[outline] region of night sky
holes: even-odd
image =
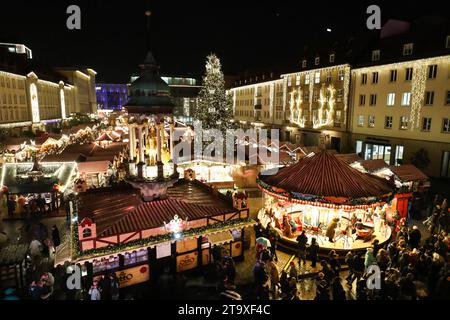
[[[144,12],[147,7],[152,11],[151,24],[151,47],[157,60],[161,65],[163,74],[200,76],[203,72],[205,56],[211,52],[218,54],[226,74],[234,74],[249,69],[269,67],[298,59],[304,45],[311,39],[317,39],[326,32],[326,28],[331,28],[333,34],[339,37],[364,30],[367,17],[366,9],[369,4],[377,4],[381,6],[383,22],[386,18],[411,19],[427,14],[442,15],[449,12],[444,1],[427,1],[426,9],[409,1],[298,1],[213,0],[172,0],[82,1],[78,0],[36,1],[12,0],[1,4],[9,10],[0,12],[0,42],[12,42],[23,43],[32,49],[34,58],[40,62],[53,66],[91,67],[98,72],[97,82],[126,83],[146,54],[146,24]],[[82,13],[82,29],[71,31],[66,28],[66,7],[71,4],[80,5]]]

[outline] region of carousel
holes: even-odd
[[[264,207],[258,212],[258,217],[264,227],[271,226],[280,234],[282,246],[295,249],[297,245],[297,236],[304,230],[310,243],[311,237],[315,237],[322,250],[354,250],[365,249],[371,246],[373,240],[377,239],[381,243],[387,242],[391,236],[391,229],[388,222],[395,213],[390,203],[395,187],[391,181],[356,170],[324,149],[316,154],[311,154],[301,159],[293,165],[282,168],[275,174],[270,175],[262,173],[258,177],[258,186],[263,192]]]

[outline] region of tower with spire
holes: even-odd
[[[149,200],[162,197],[167,189],[178,177],[176,164],[172,162],[173,156],[174,142],[172,138],[174,133],[173,104],[171,100],[169,86],[159,75],[160,66],[156,61],[150,47],[150,18],[151,14],[148,9],[145,13],[147,22],[146,34],[147,50],[144,61],[139,65],[140,75],[130,86],[128,100],[124,107],[128,114],[129,143],[128,166],[128,174],[127,181],[136,187],[141,189],[144,200]]]

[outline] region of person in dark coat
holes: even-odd
[[[409,233],[409,244],[411,248],[418,248],[421,240],[421,233],[417,227],[418,226],[413,226],[413,227]]]
[[[346,295],[346,293],[341,283],[341,281],[340,277],[336,276],[333,281],[332,284],[332,290],[333,300],[335,300],[342,301],[347,300]]]
[[[60,234],[58,229],[56,225],[53,225],[52,228],[52,237],[53,243],[55,248],[60,245]]]
[[[316,241],[316,238],[312,238],[311,243],[308,249],[310,258],[312,263],[311,265],[314,269],[316,266],[316,265],[318,258],[319,246]]]
[[[306,252],[308,239],[304,230],[303,230],[301,234],[297,237],[298,251],[299,267],[301,264],[305,264],[306,266]]]
[[[254,226],[255,236],[256,239],[258,239],[258,238],[263,236],[263,234],[264,230],[262,225],[260,221],[258,219],[258,221],[257,225]]]
[[[326,281],[324,273],[320,272],[318,275],[318,277],[316,280],[316,300],[330,300],[328,282]]]

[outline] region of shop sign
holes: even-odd
[[[164,243],[156,245],[156,258],[158,259],[166,257],[171,256],[171,243],[169,242],[165,242],[167,243]]]
[[[149,265],[143,265],[115,272],[119,282],[119,287],[121,288],[129,286],[148,281],[150,278],[149,269]],[[100,276],[94,278],[94,281],[100,281]]]
[[[197,267],[198,257],[198,253],[197,252],[178,256],[177,259],[177,272],[180,272],[192,269],[196,267]]]

